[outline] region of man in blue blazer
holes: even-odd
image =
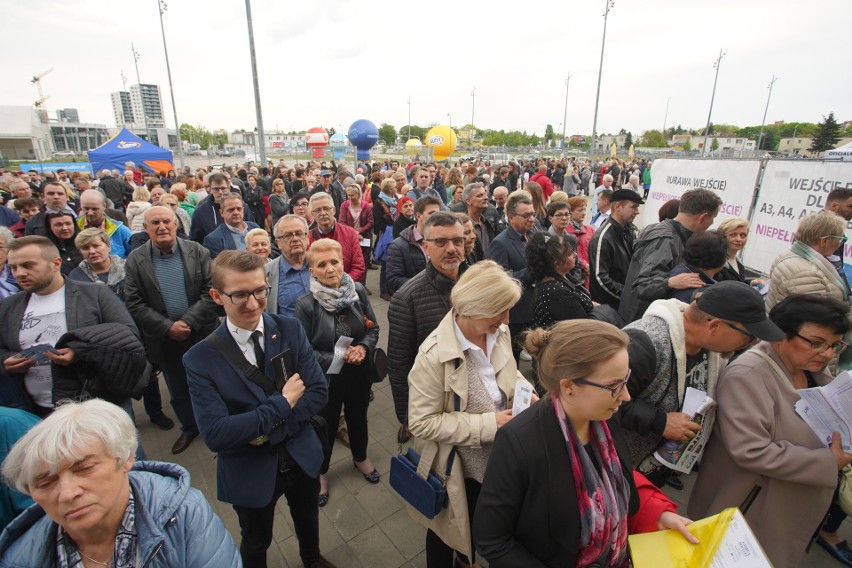
[[[262,258],[249,252],[223,251],[213,263],[210,297],[225,309],[226,319],[214,333],[224,344],[261,372],[252,380],[225,356],[208,338],[192,347],[183,358],[196,419],[202,438],[210,450],[217,453],[217,490],[219,500],[233,504],[238,516],[242,537],[240,551],[245,567],[266,567],[266,550],[271,544],[275,506],[282,494],[286,496],[293,520],[303,563],[307,568],[332,566],[320,555],[318,512],[319,473],[323,459],[322,446],[310,420],[326,405],[328,396],[326,380],[301,325],[293,318],[263,313],[269,292]],[[291,352],[294,371],[281,389],[275,387],[271,359],[288,348]]]
[[[203,241],[203,246],[209,250],[211,260],[224,250],[238,250],[242,251],[246,250],[245,237],[248,231],[259,227],[255,222],[244,220],[244,206],[242,197],[236,193],[222,195],[220,203],[220,210],[224,222],[206,236]]]
[[[529,237],[533,234],[536,219],[531,198],[524,192],[516,192],[509,196],[506,205],[508,227],[493,239],[488,248],[486,258],[496,262],[511,272],[513,277],[519,280],[523,285],[523,293],[516,305],[510,310],[509,323],[514,359],[518,362],[522,350],[518,338],[524,330],[530,326],[533,320],[534,292],[534,283],[529,276],[525,254],[525,248]]]

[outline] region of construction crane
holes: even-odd
[[[31,82],[36,85],[37,91],[38,89],[39,98],[34,104],[37,109],[47,112],[43,105],[45,101],[49,99],[51,95],[45,96],[43,93],[41,85],[41,79],[45,76],[53,71],[55,69],[51,68],[35,76],[31,80]]]

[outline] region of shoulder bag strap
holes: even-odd
[[[257,366],[251,364],[237,349],[234,345],[224,340],[214,331],[206,338],[224,357],[250,380],[262,389],[266,395],[273,394],[276,390],[270,379],[260,372]]]

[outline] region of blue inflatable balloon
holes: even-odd
[[[356,156],[358,160],[367,160],[370,156],[370,150],[378,141],[378,127],[372,122],[365,119],[361,119],[353,122],[348,131],[348,137],[350,141],[356,149]]]

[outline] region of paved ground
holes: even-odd
[[[367,454],[383,476],[379,485],[368,484],[353,466],[349,450],[337,442],[334,449],[330,474],[330,502],[320,512],[320,538],[323,555],[340,568],[378,568],[425,567],[425,530],[410,517],[396,494],[387,483],[389,461],[398,449],[396,434],[398,426],[388,385],[386,380],[374,388],[375,398],[369,409],[370,441]],[[178,434],[178,428],[165,433],[148,422],[140,401],[136,403],[135,412],[144,447],[150,459],[174,462],[186,467],[192,476],[192,485],[204,493],[235,539],[239,544],[239,527],[235,513],[230,505],[217,501],[214,456],[198,437],[184,454],[173,456],[169,451]],[[274,530],[274,541],[268,555],[270,567],[302,567],[285,499],[279,501]],[[380,346],[387,347],[387,303],[378,297],[378,271],[368,271],[368,286],[374,293],[371,300],[382,330]],[[841,564],[816,545],[811,551],[800,564],[800,568],[839,568]],[[686,502],[695,476],[684,477],[687,487],[684,491],[666,490],[670,497],[683,506]],[[852,523],[846,522],[840,531],[852,542]],[[161,380],[164,401],[168,401],[168,392]],[[166,403],[166,414],[174,416]]]

